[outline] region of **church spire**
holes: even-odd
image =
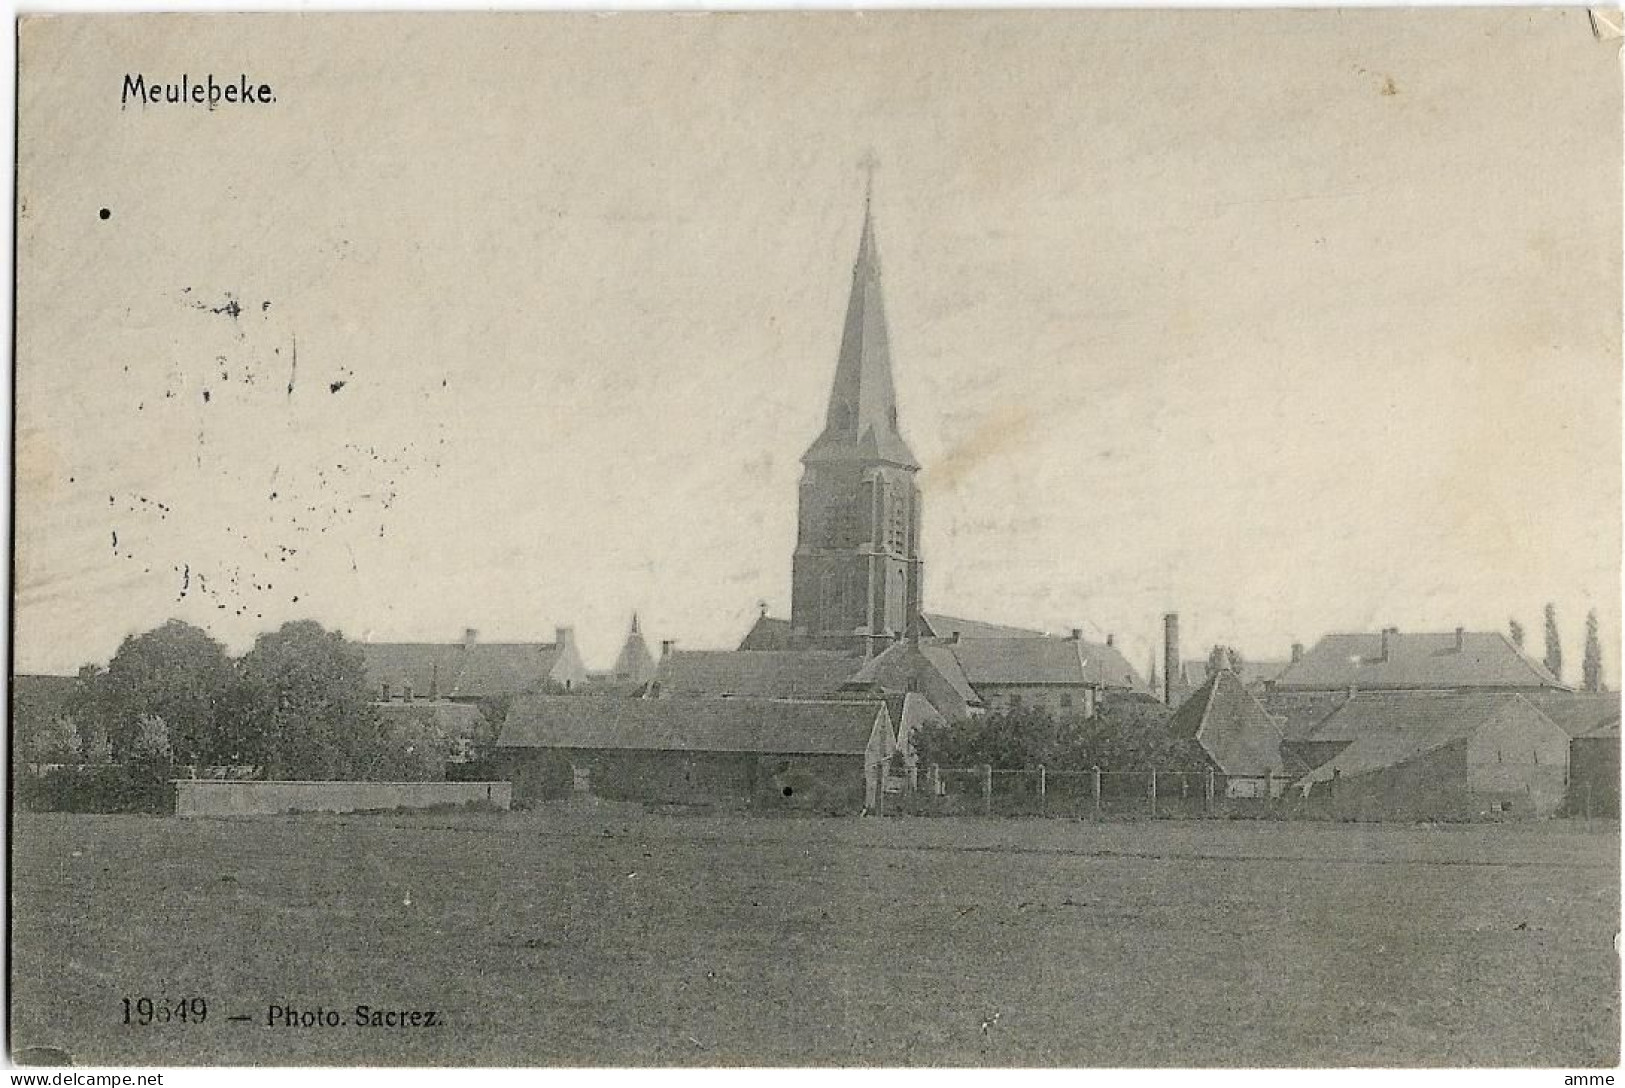
[[[883,301],[880,259],[875,235],[872,203],[873,157],[864,162],[869,174],[866,190],[863,224],[846,313],[838,362],[823,432],[803,457],[804,463],[859,460],[885,462],[908,468],[919,467],[899,430],[897,403],[892,377],[888,330]]]

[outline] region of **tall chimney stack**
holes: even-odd
[[[1389,662],[1392,648],[1391,641],[1392,636],[1397,629],[1385,627],[1381,633],[1380,656],[1379,660],[1384,663]]]
[[[473,628],[464,628],[462,644],[465,648],[473,646],[478,641],[478,630]]]
[[[1175,687],[1180,668],[1179,617],[1177,613],[1170,612],[1164,615],[1164,703],[1170,706],[1174,705]]]
[[[1106,639],[1106,646],[1110,647],[1114,646],[1114,633],[1108,633]]]
[[[1463,627],[1459,626],[1455,628],[1455,649],[1457,653],[1463,652],[1465,648],[1465,632]]]
[[[1294,642],[1291,647],[1291,655],[1290,659],[1293,664],[1299,663],[1303,659],[1304,647],[1301,642]]]
[[[556,636],[555,641],[558,646],[562,648],[573,643],[573,628],[568,626],[560,626],[556,628]]]
[[[675,640],[666,639],[660,641],[660,654],[662,660],[670,656],[674,650]]]

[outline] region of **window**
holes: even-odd
[[[1073,696],[1069,693],[1064,693],[1059,696],[1059,705],[1062,707],[1073,707]]]

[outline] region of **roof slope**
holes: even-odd
[[[1048,638],[961,638],[957,641],[939,644],[955,657],[972,687],[1056,684],[1081,685],[1087,684],[1143,690],[1144,682],[1116,647],[1072,639]]]
[[[1525,693],[1525,698],[1557,725],[1572,737],[1590,734],[1605,728],[1611,723],[1617,728],[1621,717],[1621,698],[1618,692],[1580,692],[1574,693],[1541,691]]]
[[[1309,735],[1308,740],[1348,742],[1336,756],[1307,775],[1305,781],[1327,781],[1337,772],[1349,777],[1393,767],[1451,743],[1468,738],[1501,715],[1532,706],[1517,693],[1453,693],[1411,692],[1362,694],[1350,699]]]
[[[882,726],[887,755],[896,746],[889,715],[882,702],[845,700],[809,701],[741,699],[647,700],[528,695],[515,702],[502,729],[497,746],[508,748],[560,748],[858,755],[868,751],[878,725]]]
[[[1228,775],[1264,775],[1281,769],[1284,765],[1281,749],[1282,735],[1277,723],[1245,686],[1241,678],[1228,668],[1212,675],[1175,713],[1169,722],[1170,734],[1178,738],[1197,740],[1219,771]]]
[[[1328,635],[1275,678],[1274,687],[1279,690],[1334,690],[1354,686],[1360,690],[1489,688],[1493,689],[1564,688],[1542,665],[1523,654],[1500,632],[1464,632],[1459,650],[1454,632],[1405,634],[1391,632],[1388,637],[1388,655],[1383,657],[1383,635],[1374,633],[1345,633]]]
[[[859,249],[854,268],[836,372],[823,432],[803,456],[804,463],[856,460],[885,462],[909,468],[919,467],[900,431],[889,348],[889,330],[884,311],[879,254],[870,209],[867,203]]]
[[[736,696],[770,698],[808,698],[833,694],[861,667],[861,659],[845,653],[830,651],[673,651],[659,662],[654,679],[659,695]]]
[[[548,643],[361,643],[368,684],[371,692],[381,692],[387,687],[390,695],[401,695],[409,688],[414,696],[463,697],[476,698],[538,690],[543,686],[561,652],[557,644]]]
[[[871,689],[889,693],[921,692],[938,700],[939,708],[949,706],[951,699],[956,700],[960,709],[981,705],[982,701],[971,686],[949,646],[945,644],[918,643],[906,640],[894,644],[866,662],[845,682],[848,689]]]
[[[1030,638],[1047,637],[1044,631],[991,623],[929,612],[920,614],[926,629],[921,633],[941,638],[947,638],[957,634],[965,638]]]
[[[791,638],[792,630],[790,621],[769,616],[764,613],[758,619],[740,643],[738,651],[784,651],[791,649]]]

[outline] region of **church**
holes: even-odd
[[[1145,692],[1147,687],[1108,636],[1104,644],[1084,641],[1076,629],[1067,637],[927,612],[924,604],[919,464],[902,433],[894,381],[879,248],[871,199],[867,197],[834,376],[823,427],[803,456],[789,621],[767,615],[765,609],[727,664],[738,675],[782,668],[789,652],[846,655],[855,668],[883,657],[880,668],[855,672],[851,681],[885,690],[929,690],[930,682],[891,663],[937,661],[932,670],[952,673],[959,694],[939,710],[952,719],[974,711],[1026,701],[1059,707],[1092,706],[1096,694],[1107,690]],[[903,653],[900,643],[941,647],[927,655]],[[771,678],[757,678],[754,686],[766,690]]]
[[[871,656],[900,637],[919,635],[922,571],[919,544],[921,505],[916,476],[920,468],[900,430],[872,209],[867,199],[835,375],[823,430],[802,457],[797,540],[792,564],[791,649],[844,650]]]

